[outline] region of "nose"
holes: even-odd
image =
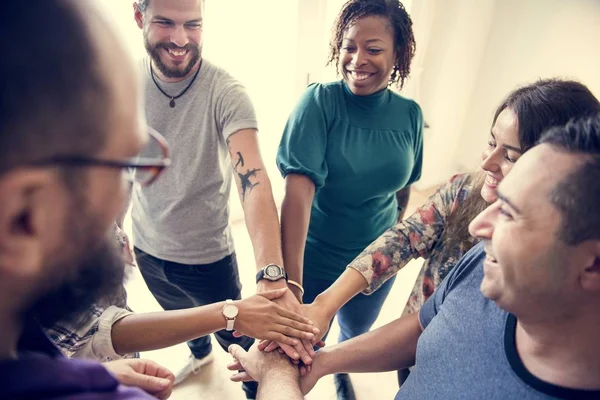
[[[491,239],[493,234],[494,226],[494,222],[498,213],[500,203],[497,201],[491,205],[474,218],[472,222],[469,225],[469,232],[472,236],[482,240],[487,239]]]
[[[360,49],[358,49],[354,54],[352,60],[354,67],[359,67],[364,65],[367,61],[367,52]]]
[[[183,25],[177,25],[171,34],[171,42],[177,46],[179,47],[183,47],[188,44],[189,40],[187,34]]]
[[[497,172],[501,170],[500,165],[498,161],[501,156],[501,152],[503,151],[501,147],[494,148],[488,148],[482,152],[482,159],[481,168],[486,171],[491,172]]]

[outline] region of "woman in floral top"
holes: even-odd
[[[335,312],[360,291],[366,294],[374,293],[387,279],[392,277],[410,261],[422,257],[426,260],[404,313],[418,310],[457,262],[477,241],[468,234],[468,223],[482,210],[497,199],[496,187],[520,156],[534,145],[543,132],[551,126],[566,124],[570,119],[600,112],[600,103],[585,86],[578,82],[555,79],[541,80],[511,92],[496,110],[488,143],[482,154],[482,171],[471,174],[457,175],[444,185],[421,207],[412,215],[387,231],[364,250],[337,280],[311,304],[306,306],[306,313],[324,333]]]

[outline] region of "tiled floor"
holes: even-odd
[[[175,389],[171,398],[176,400],[197,399],[241,400],[245,398],[240,385],[229,381],[230,374],[225,365],[232,359],[214,342],[215,362],[204,368],[200,374],[193,376]],[[382,309],[380,316],[375,323],[374,328],[384,325],[399,316],[411,290],[423,260],[416,260],[407,265],[399,274],[394,286]],[[358,400],[385,399],[392,399],[398,390],[395,372],[386,373],[358,374],[352,376]],[[233,231],[240,270],[240,276],[243,286],[243,297],[251,295],[255,292],[253,257],[252,249],[249,237],[243,222],[233,223]],[[133,267],[126,285],[130,306],[137,312],[157,311],[161,309],[148,290],[138,270]],[[175,372],[184,364],[189,354],[186,344],[155,351],[143,353],[142,357],[153,359]],[[310,400],[327,400],[336,398],[332,377],[324,377],[306,398]],[[409,216],[416,206],[422,205],[430,192],[413,192],[408,209]],[[338,325],[334,323],[330,335],[329,345],[333,344],[339,333]]]

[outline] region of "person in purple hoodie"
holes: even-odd
[[[113,31],[88,2],[77,0],[0,1],[0,45],[4,53],[0,60],[0,399],[122,399],[167,398],[171,393],[173,373],[148,360],[124,360],[103,364],[65,359],[40,328],[88,309],[94,301],[110,294],[122,284],[123,266],[109,231],[123,205],[126,187],[124,178],[129,176],[140,183],[149,183],[168,163],[168,157],[147,160],[135,157],[147,143],[161,141],[157,134],[150,138],[140,115],[140,93],[132,64]]]

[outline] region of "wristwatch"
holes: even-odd
[[[266,279],[270,281],[276,281],[282,279],[287,280],[287,274],[284,269],[280,266],[275,264],[269,264],[257,272],[256,279],[257,284],[261,279]]]
[[[222,312],[223,315],[226,320],[227,325],[226,326],[226,331],[234,331],[234,326],[235,320],[239,312],[238,308],[231,299],[227,299],[223,307]]]

